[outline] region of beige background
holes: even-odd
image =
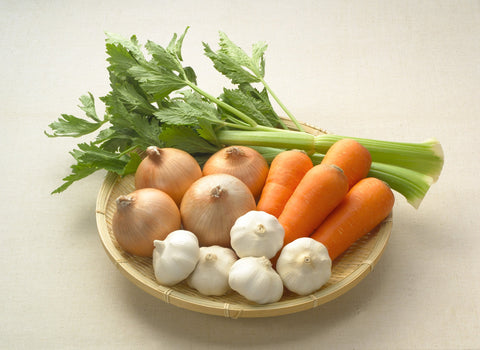
[[[8,349],[175,349],[217,349],[240,348],[279,349],[480,349],[480,261],[479,192],[480,40],[480,1],[143,1],[24,1],[0,0],[0,38],[1,210],[3,223],[0,227],[0,348]],[[446,155],[444,171],[417,211],[399,197],[394,210],[394,230],[384,255],[372,273],[350,292],[315,309],[278,318],[232,320],[195,313],[166,304],[143,292],[122,276],[105,254],[97,234],[95,219],[95,201],[105,173],[99,173],[71,187],[66,193],[53,196],[49,194],[68,173],[72,160],[68,153],[77,143],[74,139],[47,139],[42,131],[62,113],[78,114],[78,97],[88,91],[99,97],[108,91],[103,31],[107,30],[127,36],[137,34],[142,43],[149,39],[166,45],[174,32],[181,32],[188,25],[192,26],[184,45],[184,59],[196,68],[201,86],[217,94],[225,80],[217,75],[202,53],[201,40],[216,45],[218,30],[223,30],[236,42],[246,48],[258,40],[267,40],[267,79],[297,118],[340,134],[414,142],[433,137],[440,139]]]

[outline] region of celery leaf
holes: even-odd
[[[104,124],[107,120],[100,120],[97,115],[95,108],[94,99],[91,93],[88,95],[84,95],[80,97],[81,104],[79,107],[86,113],[86,117],[93,120],[93,122],[88,121],[87,118],[80,118],[67,114],[61,114],[61,117],[56,121],[48,125],[50,129],[52,129],[53,133],[49,133],[45,132],[46,135],[50,137],[79,137],[94,132]]]
[[[260,42],[253,45],[252,54],[252,58],[241,48],[232,42],[225,33],[220,32],[220,39],[219,43],[220,49],[215,53],[208,44],[204,43],[204,54],[211,59],[216,69],[230,79],[233,84],[252,83],[261,82],[265,74],[265,65],[264,54],[267,48],[267,44]]]

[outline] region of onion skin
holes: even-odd
[[[259,197],[265,183],[269,169],[268,164],[264,157],[258,152],[252,148],[244,146],[229,146],[218,151],[209,158],[203,167],[203,176],[208,175],[222,173],[232,175],[243,181],[248,187],[255,198]]]
[[[172,198],[161,190],[150,188],[146,188],[137,190],[125,196],[119,196],[116,201],[117,203],[117,209],[113,217],[112,226],[113,233],[119,245],[128,253],[138,256],[151,257],[154,249],[154,240],[164,240],[170,232],[180,229],[181,225],[181,219],[178,207]]]
[[[180,208],[181,217],[184,229],[191,231],[197,236],[200,246],[207,246],[218,245],[223,247],[230,248],[230,231],[237,218],[256,208],[255,199],[247,186],[240,180],[232,175],[224,174],[213,174],[204,176],[198,180],[188,189],[183,198]]]
[[[135,174],[135,189],[148,188],[156,188],[161,190],[170,195],[178,207],[185,192],[190,186],[195,181],[202,176],[202,171],[197,161],[188,153],[182,150],[171,148],[160,148],[155,146],[151,146],[146,149],[147,155],[139,165]]]

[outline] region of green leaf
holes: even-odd
[[[235,84],[260,82],[265,73],[265,67],[264,54],[267,48],[267,44],[263,42],[259,42],[253,45],[251,57],[241,48],[232,42],[224,32],[219,32],[220,38],[219,44],[220,48],[217,52],[213,51],[208,44],[204,43],[204,52],[213,62],[216,69],[230,79]]]
[[[59,193],[63,192],[75,182],[87,177],[98,170],[99,168],[91,166],[87,164],[79,163],[81,164],[75,164],[71,166],[71,174],[63,178],[64,183],[53,191],[52,190],[52,194]]]
[[[101,148],[107,151],[114,152],[120,152],[128,149],[132,147],[135,133],[128,129],[124,129],[120,130],[111,130],[114,131],[110,138],[104,140],[101,144]],[[134,135],[129,135],[129,133],[134,134]]]
[[[212,123],[202,119],[198,121],[199,126],[196,130],[201,137],[213,144],[219,145],[216,135],[215,131],[213,127],[214,123],[213,125]]]
[[[146,64],[144,65],[136,65],[131,67],[128,71],[134,79],[136,79],[143,90],[148,94],[152,95],[157,101],[165,98],[172,92],[180,89],[186,86],[186,81],[177,75],[163,67]]]
[[[129,162],[129,156],[125,155],[120,156],[120,155],[104,150],[100,148],[93,143],[80,143],[77,149],[72,150],[70,153],[77,163],[71,166],[71,174],[62,179],[65,182],[51,193],[59,193],[65,190],[75,182],[84,178],[101,169],[114,172],[118,174],[123,174],[126,166]]]
[[[171,102],[163,108],[161,108],[153,115],[160,121],[170,125],[178,125],[197,126],[200,120],[204,120],[216,124],[224,124],[221,119],[215,106],[210,103],[203,101],[198,95],[193,93],[191,94],[187,93],[184,96],[183,100],[176,100]]]
[[[195,84],[197,84],[197,77],[195,72],[192,67],[184,67],[184,72],[187,79],[191,82]]]
[[[264,55],[268,47],[268,45],[264,42],[258,42],[253,45],[252,54],[252,63],[254,67],[257,67],[258,71],[259,71],[261,76],[264,77],[265,75],[265,62]]]
[[[241,66],[247,67],[255,73],[258,71],[258,66],[255,64],[259,54],[264,54],[260,50],[256,50],[256,60],[254,60],[247,55],[245,51],[231,41],[228,37],[224,32],[219,32],[220,39],[219,43],[220,47],[220,51],[235,61]]]
[[[105,32],[106,38],[107,48],[110,44],[120,48],[122,47],[131,54],[132,57],[138,62],[144,62],[145,60],[144,54],[143,54],[141,45],[139,43],[136,36],[134,34],[129,40],[117,34],[109,32]]]
[[[167,50],[177,56],[180,61],[183,61],[181,50],[182,49],[183,41],[189,28],[188,26],[187,26],[183,33],[179,38],[177,41],[177,34],[175,33],[167,48]]]
[[[48,125],[53,132],[52,134],[45,132],[46,135],[50,137],[80,137],[92,133],[102,126],[107,120],[100,120],[97,115],[95,108],[93,95],[90,92],[89,95],[84,95],[80,97],[80,102],[82,103],[79,107],[85,112],[87,117],[95,121],[94,122],[90,122],[85,119],[76,117],[68,114],[61,114],[61,117],[56,121]]]
[[[254,103],[256,108],[264,117],[268,119],[273,126],[277,127],[281,126],[282,122],[278,115],[274,109],[270,101],[268,92],[265,88],[260,91],[255,88],[249,84],[239,84],[239,89],[244,93],[252,97],[253,98],[252,103]]]
[[[132,142],[140,147],[144,149],[149,146],[155,145],[158,146],[162,146],[159,136],[162,130],[162,129],[157,120],[153,118],[152,119],[138,116],[132,122],[132,129],[136,132],[137,136],[132,136]]]
[[[86,135],[91,133],[98,129],[104,122],[92,123],[80,118],[76,117],[72,115],[62,114],[60,118],[56,121],[48,125],[53,131],[51,134],[46,132],[44,133],[49,137],[78,137]]]
[[[118,154],[107,151],[99,147],[92,143],[80,143],[78,146],[79,150],[74,151],[72,154],[79,163],[87,164],[91,167],[100,168],[113,172],[120,174],[122,174],[124,168],[128,161],[128,156],[119,156]]]
[[[104,141],[108,140],[109,149],[116,144],[120,147],[119,150],[122,151],[133,145],[137,145],[143,149],[151,145],[159,145],[160,147],[158,136],[161,132],[161,128],[157,120],[153,118],[151,113],[146,115],[129,110],[130,105],[121,98],[124,96],[114,93],[108,96],[109,112],[111,113],[110,120],[112,132],[109,134],[98,135],[104,137]],[[124,140],[126,139],[131,141],[128,143]],[[112,141],[116,139],[118,141]]]
[[[119,81],[112,83],[112,91],[106,96],[101,99],[107,104],[108,111],[113,114],[118,113],[136,113],[150,115],[157,109],[155,106],[150,103],[149,98],[138,86],[137,82],[129,80]],[[121,104],[121,111],[117,111],[119,106]]]
[[[161,46],[149,40],[145,46],[148,51],[152,56],[152,60],[149,62],[162,67],[165,69],[172,70],[178,72],[182,72],[182,67],[180,63],[175,54],[165,49]]]
[[[203,43],[204,47],[204,51],[205,55],[211,59],[214,64],[215,69],[227,77],[231,80],[233,84],[248,83],[253,83],[260,82],[260,79],[244,69],[240,63],[234,59],[222,52],[214,52],[207,43]]]
[[[98,118],[95,107],[95,103],[93,95],[89,92],[88,91],[88,95],[82,95],[80,98],[81,105],[78,107],[80,108],[87,114],[85,115],[95,121],[99,122],[102,121]]]
[[[272,126],[268,118],[267,118],[258,110],[257,105],[257,100],[253,97],[240,89],[236,89],[232,90],[228,89],[224,89],[222,97],[222,100],[232,106],[246,114],[253,119],[258,123],[265,126]]]
[[[123,172],[123,176],[130,174],[134,174],[136,171],[142,159],[138,153],[134,152],[133,152],[131,153],[130,154],[130,159],[128,162],[125,166]]]
[[[208,153],[210,154],[215,152],[220,148],[216,146],[211,144],[201,137],[196,130],[190,127],[184,126],[177,126],[173,127],[165,127],[162,132],[160,136],[166,147],[172,147],[176,148],[181,149],[191,154],[200,153]]]
[[[115,80],[114,78],[122,80],[128,77],[128,70],[134,65],[139,63],[125,47],[111,44],[106,45],[107,56],[108,54],[107,60],[109,63],[108,70],[110,74],[111,81]]]
[[[100,131],[95,140],[95,144],[99,144],[102,149],[109,151],[113,153],[117,152],[121,152],[128,149],[132,146],[132,139],[136,134],[132,130],[128,129],[120,129],[114,126]]]

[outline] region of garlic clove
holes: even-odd
[[[229,273],[229,283],[230,287],[248,300],[261,304],[271,303],[280,300],[283,294],[283,284],[281,278],[273,268],[270,260],[265,257],[244,257],[236,261],[232,266]]]
[[[253,256],[258,257],[264,256],[270,259],[275,256],[277,252],[281,249],[284,243],[285,230],[275,216],[262,211],[253,210],[238,218],[235,222],[230,231],[231,245],[239,257]]]
[[[332,262],[329,256],[327,248],[321,243],[309,237],[303,237],[295,240],[284,247],[281,252],[276,263],[276,269],[287,289],[299,295],[307,295],[318,290],[330,279],[331,273]]]
[[[226,294],[230,289],[228,282],[228,277],[230,269],[233,264],[238,258],[232,249],[214,245],[215,246],[204,247],[200,247],[200,251],[199,260],[194,270],[187,279],[188,285],[198,291],[202,294],[207,295],[220,296]]]
[[[177,230],[170,233],[163,241],[159,240],[154,240],[154,249],[152,259],[153,267],[156,280],[162,285],[171,286],[176,284],[186,279],[194,270],[199,258],[200,251],[197,237],[191,232],[184,230]]]

